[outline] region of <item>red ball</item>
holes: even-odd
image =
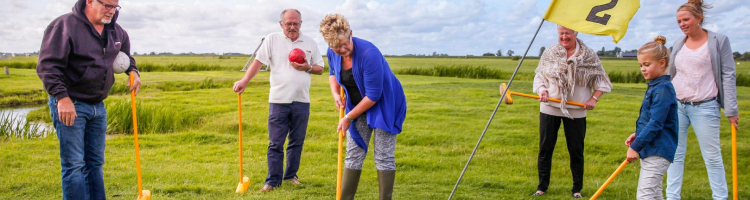
[[[290,62],[300,63],[305,63],[305,56],[306,58],[304,51],[298,48],[296,48],[291,51],[290,52],[288,56]]]

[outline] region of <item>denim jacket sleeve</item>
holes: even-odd
[[[670,106],[675,100],[675,94],[669,90],[667,86],[660,84],[655,86],[653,93],[649,96],[651,102],[648,109],[642,112],[648,112],[649,119],[646,125],[636,133],[635,141],[629,146],[634,150],[639,152],[657,136],[664,127],[665,122],[669,112]],[[641,113],[642,116],[645,113]]]

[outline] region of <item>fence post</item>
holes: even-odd
[[[5,75],[9,75],[9,67],[5,66],[4,67]]]

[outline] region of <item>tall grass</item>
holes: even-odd
[[[175,81],[152,84],[142,85],[141,91],[154,89],[161,91],[187,91],[203,89],[228,88],[232,88],[234,81],[230,80],[217,81],[209,77],[200,82],[192,81]],[[129,94],[130,90],[129,87],[124,84],[114,84],[110,90],[109,94]]]
[[[140,133],[168,133],[190,129],[201,125],[203,121],[200,113],[182,110],[177,106],[167,106],[160,104],[145,103],[137,102],[138,128]],[[105,104],[107,112],[107,134],[132,134],[133,129],[131,104],[129,98],[126,99],[114,99],[108,100]],[[26,117],[26,121],[39,121],[51,124],[50,111],[48,105],[41,108],[30,112]]]
[[[433,67],[412,67],[395,70],[396,74],[446,77],[469,78],[476,79],[509,79],[512,73],[497,69],[492,69],[485,66],[461,65],[436,65]],[[612,83],[647,83],[640,71],[612,71],[607,73]],[[736,75],[736,86],[750,86],[750,74],[738,72]],[[520,73],[516,75],[515,80],[533,80],[534,74],[532,73]]]
[[[159,64],[147,62],[137,63],[140,72],[154,72],[177,71],[183,72],[202,71],[211,71],[240,70],[242,66],[229,67],[216,64],[204,64],[193,62],[192,61],[187,63],[179,63]],[[28,69],[35,69],[37,65],[37,62],[33,61],[20,62],[18,61],[9,62],[5,61],[0,61],[0,67],[7,66],[11,68]]]
[[[3,61],[1,62],[0,63],[0,67],[5,66],[12,68],[27,69],[34,69],[36,68],[37,62],[32,61],[24,62],[15,61],[11,62]]]
[[[38,89],[40,90],[35,90],[17,93],[0,93],[0,105],[5,106],[14,106],[34,104],[42,104],[47,102],[48,98],[47,94],[44,90]]]
[[[430,68],[416,67],[406,68],[395,71],[397,74],[412,75],[434,76],[441,77],[454,77],[461,78],[484,79],[508,79],[511,77],[512,73],[497,69],[491,69],[486,66],[460,65],[437,65]],[[516,79],[521,80],[528,80],[533,79],[533,75],[525,74],[518,74]]]
[[[746,73],[742,73],[738,71],[738,72],[736,75],[736,82],[737,86],[746,86],[746,87],[750,86],[750,74]]]
[[[0,111],[0,138],[5,139],[13,138],[28,139],[42,138],[48,135],[53,133],[51,129],[47,129],[43,124],[30,122],[21,117],[15,116],[8,112]]]
[[[169,133],[195,127],[202,123],[202,118],[199,113],[193,112],[195,110],[189,110],[181,109],[178,107],[136,102],[137,116],[139,133]],[[128,100],[114,100],[106,103],[107,114],[108,133],[123,133],[132,134],[133,128],[131,102]]]
[[[641,72],[637,71],[614,71],[612,72],[608,72],[609,77],[611,82],[616,83],[645,83],[646,81]]]
[[[208,71],[241,70],[242,66],[231,67],[227,67],[215,64],[203,64],[194,62],[184,63],[172,63],[164,65],[146,62],[136,64],[138,65],[139,71],[144,72],[154,72],[177,71],[183,72],[202,71]]]

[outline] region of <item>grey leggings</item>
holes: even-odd
[[[354,120],[353,124],[367,145],[374,131],[374,148],[368,148],[375,151],[374,158],[377,170],[396,170],[394,151],[395,153],[396,136],[398,135],[388,133],[382,129],[372,128],[367,125],[367,121],[366,114],[362,114]],[[354,142],[351,137],[347,137],[345,167],[349,169],[362,170],[364,160],[366,156],[366,152]]]

